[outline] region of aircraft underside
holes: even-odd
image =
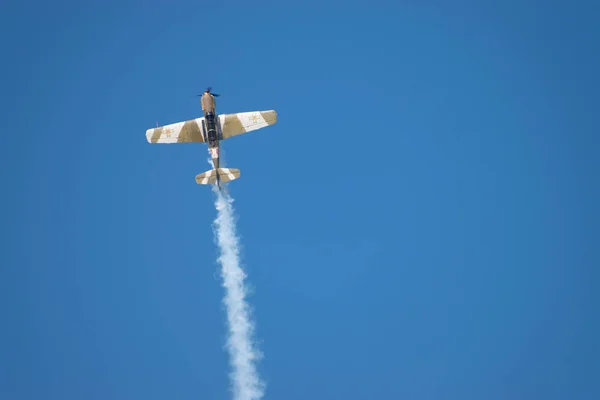
[[[214,113],[211,112],[206,114],[203,126],[203,133],[208,146],[209,153],[212,159],[214,169],[219,169],[219,136],[218,132],[219,125]]]
[[[239,178],[240,174],[239,169],[229,168],[221,168],[219,151],[220,147],[220,141],[273,125],[277,122],[277,114],[274,110],[252,111],[217,115],[216,106],[212,93],[208,90],[202,95],[201,104],[205,116],[160,126],[146,130],[146,138],[148,142],[153,144],[196,143],[203,142],[207,144],[209,153],[212,160],[213,169],[197,175],[196,184],[219,184],[219,182],[227,182]]]

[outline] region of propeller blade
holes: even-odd
[[[205,93],[207,92],[216,97],[220,96],[220,94],[212,93],[211,94],[212,87],[208,87],[205,92]],[[199,97],[203,95],[204,93],[203,94],[199,94],[196,96],[200,96]]]

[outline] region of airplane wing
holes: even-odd
[[[267,111],[258,111],[227,114],[223,114],[219,115],[220,122],[222,129],[222,138],[223,140],[231,137],[243,134],[247,132],[263,128],[276,123],[277,119],[277,113],[273,110],[269,110]]]
[[[194,119],[175,123],[155,128],[148,129],[146,132],[146,138],[149,143],[169,144],[176,143],[205,142],[202,132],[202,126],[204,117]]]

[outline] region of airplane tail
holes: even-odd
[[[219,168],[217,169],[212,169],[200,174],[195,177],[197,184],[213,184],[217,183],[217,177],[220,182],[228,182],[236,179],[240,177],[240,170],[232,168]]]

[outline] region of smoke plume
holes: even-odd
[[[221,268],[221,275],[225,292],[224,303],[226,308],[228,327],[227,349],[229,354],[232,371],[230,375],[234,400],[253,400],[260,399],[264,393],[265,385],[259,378],[255,364],[262,356],[259,350],[254,346],[253,339],[254,324],[251,319],[250,308],[245,299],[247,292],[244,281],[246,275],[240,265],[239,246],[234,216],[233,201],[229,194],[214,187],[213,190],[216,195],[215,206],[218,214],[214,222],[214,233],[220,253],[218,258]]]

